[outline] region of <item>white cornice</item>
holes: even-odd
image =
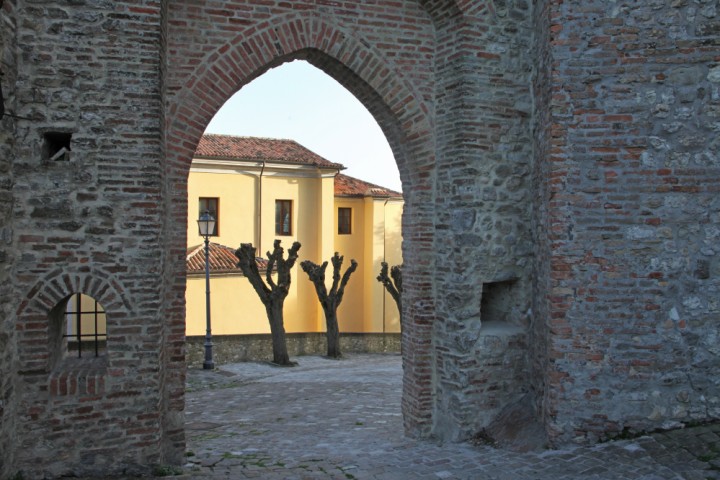
[[[321,167],[310,165],[270,162],[265,162],[263,167],[263,163],[255,160],[236,160],[201,158],[193,158],[191,166],[191,172],[232,174],[259,175],[262,170],[264,176],[284,176],[303,177],[326,178],[334,177],[340,170],[339,168],[325,167]]]

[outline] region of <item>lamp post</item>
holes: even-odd
[[[203,369],[214,369],[212,349],[211,319],[210,306],[210,282],[209,267],[210,263],[209,252],[209,236],[214,233],[215,225],[215,220],[210,213],[206,210],[197,221],[200,235],[204,237],[205,247],[205,265],[206,287],[206,332],[204,348],[205,348],[205,358],[203,364]]]

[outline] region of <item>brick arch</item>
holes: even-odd
[[[203,61],[171,98],[166,113],[166,145],[168,183],[175,186],[176,196],[168,207],[175,222],[166,225],[165,237],[173,254],[168,268],[174,281],[170,303],[184,302],[185,236],[187,197],[181,198],[181,185],[186,185],[192,155],[207,124],[227,100],[243,86],[273,67],[294,59],[305,59],[341,83],[359,99],[374,116],[392,147],[406,194],[403,226],[405,270],[404,281],[405,334],[403,340],[405,387],[403,402],[406,429],[413,435],[429,435],[432,428],[432,327],[435,313],[432,274],[433,263],[429,255],[433,248],[435,154],[432,97],[431,88],[417,88],[384,58],[383,54],[353,32],[346,31],[330,21],[308,14],[293,13],[245,30],[204,57]],[[184,319],[179,311],[167,316],[174,338],[184,334]],[[183,350],[176,341],[173,350]]]
[[[18,347],[20,351],[19,357],[22,371],[49,371],[53,366],[57,352],[54,352],[51,343],[53,328],[50,321],[52,314],[62,302],[75,293],[82,293],[93,297],[102,305],[108,316],[108,333],[110,333],[112,323],[126,316],[128,312],[133,310],[130,302],[122,287],[109,272],[96,268],[90,268],[85,271],[70,272],[58,269],[50,273],[36,282],[26,293],[16,311],[18,328]]]
[[[462,2],[455,0],[420,0],[419,2],[421,6],[431,17],[434,21],[438,21],[439,19],[455,17],[463,14],[463,8],[458,4]]]
[[[502,5],[498,5],[498,0],[420,0],[419,3],[435,22],[452,18],[465,17],[477,17],[490,15],[490,19],[502,14],[509,8],[508,4],[513,2],[513,0],[505,0]]]
[[[382,53],[368,46],[367,42],[331,22],[309,15],[290,14],[265,24],[265,28],[241,32],[236,37],[215,49],[195,71],[176,95],[168,112],[167,140],[173,147],[167,152],[177,160],[189,162],[204,129],[224,103],[243,86],[272,68],[296,59],[305,59],[335,79],[356,96],[375,117],[393,149],[402,177],[409,153],[400,136],[431,141],[432,123],[428,101],[384,59]]]
[[[49,274],[35,283],[22,298],[24,299],[16,311],[18,318],[29,315],[45,315],[64,299],[74,293],[83,293],[93,297],[104,306],[106,310],[127,311],[132,310],[131,304],[126,296],[122,287],[109,273],[101,269],[91,268],[86,272],[76,272],[72,273],[62,270],[57,270]]]

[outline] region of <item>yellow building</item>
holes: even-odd
[[[215,235],[210,237],[211,313],[213,335],[266,333],[270,331],[264,307],[248,281],[236,266],[235,250],[244,242],[259,246],[257,256],[265,258],[276,238],[287,251],[295,240],[300,242],[299,260],[293,270],[291,290],[285,302],[284,315],[286,332],[320,332],[325,330],[325,320],[313,286],[298,264],[305,259],[319,264],[330,259],[335,251],[345,257],[344,270],[354,258],[359,264],[348,285],[338,315],[341,332],[399,332],[399,317],[394,303],[376,279],[382,260],[392,265],[401,264],[401,220],[403,201],[402,194],[341,174],[343,166],[329,161],[291,140],[285,140],[217,135],[204,135],[200,142],[190,170],[188,185],[188,241],[186,307],[187,335],[205,335],[205,272],[204,239],[199,234],[196,221],[206,209],[217,219]],[[263,272],[266,264],[260,257],[257,264]],[[330,264],[325,276],[331,282],[332,268]]]

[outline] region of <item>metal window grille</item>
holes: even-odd
[[[78,358],[82,358],[83,354],[83,346],[87,346],[94,352],[94,356],[98,357],[105,348],[104,344],[107,342],[107,334],[100,331],[106,329],[106,325],[105,312],[101,305],[94,298],[81,294],[75,294],[69,299],[66,309],[67,333],[63,336],[68,339],[68,345],[70,352],[76,344]],[[86,301],[91,301],[89,309]]]

